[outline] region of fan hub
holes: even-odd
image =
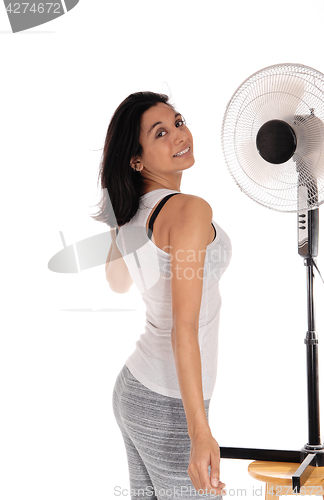
[[[268,162],[274,164],[281,164],[289,160],[293,155],[296,149],[297,145],[296,135],[292,127],[286,121],[274,119],[264,123],[258,132],[256,139],[256,143],[258,151],[262,158]]]

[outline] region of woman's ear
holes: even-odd
[[[130,162],[130,167],[139,172],[143,169],[143,165],[139,157],[132,157],[131,161]]]

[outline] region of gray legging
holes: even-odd
[[[130,494],[132,500],[144,499],[157,500],[176,500],[180,498],[202,500],[221,500],[223,496],[215,496],[196,491],[187,472],[189,461],[191,445],[187,430],[187,425],[185,413],[181,399],[169,397],[154,392],[142,385],[131,373],[125,365],[117,378],[114,389],[113,398],[113,405],[115,417],[120,428],[125,442],[128,461],[130,480]],[[205,400],[206,413],[208,419],[209,400]]]

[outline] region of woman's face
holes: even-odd
[[[140,162],[143,167],[142,173],[159,178],[166,178],[189,168],[194,164],[193,147],[193,139],[190,131],[185,124],[181,115],[172,109],[169,105],[163,103],[159,103],[149,109],[143,114],[141,124],[140,143],[143,149]]]

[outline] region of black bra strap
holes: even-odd
[[[162,199],[157,206],[154,211],[150,219],[149,224],[148,231],[148,235],[149,239],[151,239],[153,232],[153,225],[158,214],[164,205],[168,200],[170,198],[175,195],[181,193],[171,193]],[[214,230],[215,234],[214,239],[216,238],[217,232],[216,234],[216,229],[212,223]],[[116,237],[118,234],[119,229],[116,225]]]
[[[148,237],[151,239],[153,231],[153,225],[158,214],[168,199],[177,194],[181,194],[179,193],[172,193],[168,195],[161,200],[155,209],[151,217],[149,222],[148,233]]]

